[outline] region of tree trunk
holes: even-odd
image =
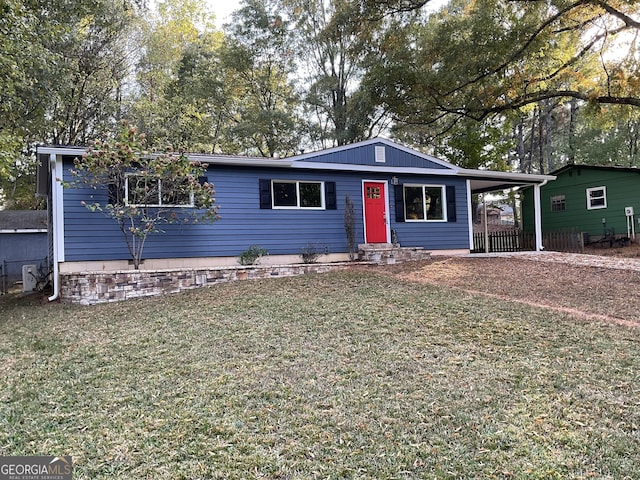
[[[544,174],[545,170],[545,152],[544,143],[545,145],[544,136],[544,125],[546,114],[543,101],[539,102],[537,107],[538,115],[538,143],[537,147],[538,153],[538,173]]]
[[[537,114],[538,110],[537,107],[534,109],[531,126],[530,142],[529,153],[528,151],[529,157],[528,168],[525,173],[531,173],[533,167],[534,159],[535,146],[536,130],[536,126]]]
[[[516,142],[516,154],[518,159],[520,171],[523,173],[527,173],[527,159],[526,159],[524,127],[524,118],[521,116],[515,128]]]
[[[551,104],[551,100],[548,99],[544,101],[544,140],[543,144],[544,146],[544,155],[546,159],[547,172],[550,172],[554,170],[554,162],[552,144],[552,140],[553,136],[552,131],[552,112],[555,107]]]
[[[570,104],[569,134],[568,143],[569,149],[568,164],[574,164],[576,156],[575,145],[575,139],[576,123],[578,107],[576,98],[572,98]]]

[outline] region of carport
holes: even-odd
[[[544,248],[542,241],[542,232],[540,190],[547,182],[554,180],[556,177],[552,175],[541,175],[505,172],[481,171],[475,170],[461,169],[460,174],[469,177],[467,182],[469,199],[468,203],[470,210],[472,207],[471,196],[475,194],[485,194],[493,192],[501,192],[509,189],[527,187],[532,187],[534,192],[535,249],[535,251],[542,251]],[[471,211],[469,211],[469,217],[470,221],[469,230],[470,251],[474,250],[473,229],[472,220],[473,216]],[[485,232],[484,230],[485,240],[484,244],[488,249],[489,241],[489,234],[487,228],[487,222],[485,221]]]

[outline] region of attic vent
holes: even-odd
[[[384,146],[376,146],[375,149],[375,162],[378,163],[386,163],[386,151]]]

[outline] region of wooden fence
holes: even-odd
[[[531,251],[535,250],[535,234],[531,232],[524,232],[520,230],[492,232],[488,234],[488,250],[490,253],[497,252],[508,252]],[[543,232],[543,243],[545,250],[578,253],[582,253],[584,249],[583,233],[572,231],[560,231],[558,232]],[[474,243],[474,247],[471,253],[483,253],[487,251],[485,243],[486,239],[484,233],[474,233],[473,237]]]

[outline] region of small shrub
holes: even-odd
[[[254,245],[249,247],[246,251],[242,252],[239,258],[239,263],[242,265],[254,265],[258,264],[261,258],[270,254],[264,248]]]
[[[308,243],[302,250],[301,255],[303,263],[316,263],[319,257],[323,255],[328,253],[328,247],[325,245],[321,245],[312,243]]]

